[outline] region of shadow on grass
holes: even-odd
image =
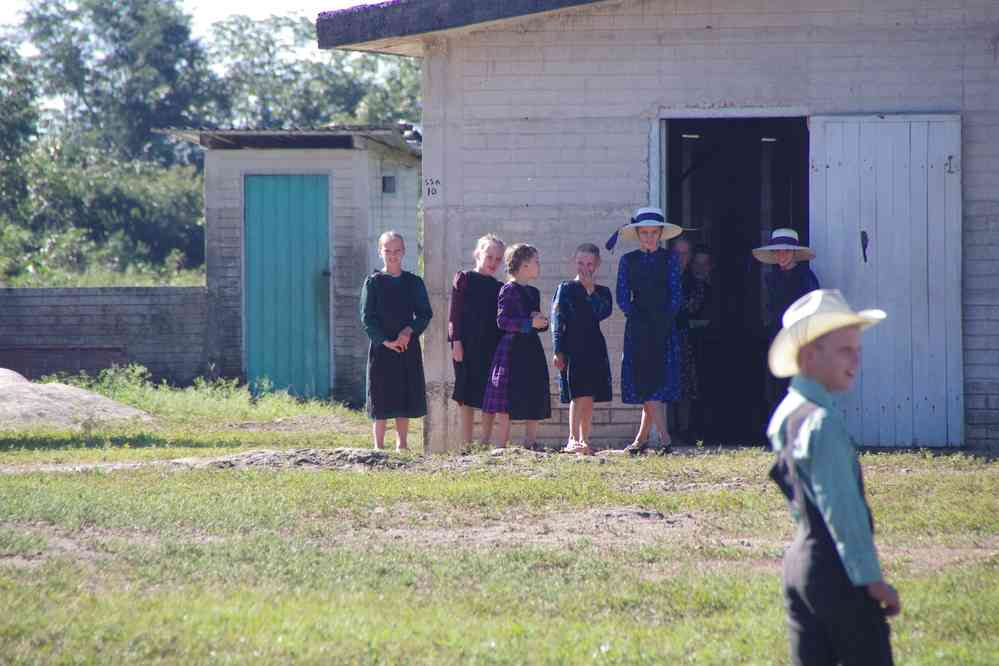
[[[84,433],[69,431],[19,432],[8,431],[0,433],[0,452],[32,450],[68,450],[112,448],[116,449],[191,448],[203,449],[240,447],[244,443],[241,438],[234,439],[228,438],[223,439],[181,434],[169,436],[147,432],[125,433]]]

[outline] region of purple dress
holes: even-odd
[[[531,312],[540,312],[540,293],[535,287],[509,282],[500,289],[497,305],[497,325],[504,333],[495,352],[483,402],[483,411],[489,413],[509,413],[511,420],[542,420],[551,417],[550,379],[548,374],[547,359],[539,335],[540,331],[532,327]]]

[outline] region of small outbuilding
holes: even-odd
[[[359,292],[366,275],[381,265],[375,245],[378,235],[391,228],[400,231],[407,240],[406,270],[418,270],[419,242],[420,146],[411,127],[339,126],[320,129],[281,130],[231,129],[171,129],[166,132],[205,148],[205,214],[207,247],[208,331],[206,336],[207,356],[218,375],[245,377],[249,383],[283,389],[304,397],[329,397],[357,404],[363,401],[367,340],[359,324]]]
[[[444,314],[453,271],[471,266],[474,238],[493,231],[509,242],[528,241],[541,248],[543,297],[550,300],[558,281],[572,276],[570,256],[579,242],[601,242],[640,205],[660,205],[671,220],[696,229],[690,239],[711,246],[716,259],[712,359],[720,370],[711,384],[714,420],[730,443],[762,441],[765,338],[761,314],[761,271],[749,252],[776,228],[792,226],[817,252],[814,268],[823,286],[840,288],[855,307],[882,306],[890,318],[865,337],[865,359],[858,386],[840,403],[853,431],[865,446],[996,447],[999,443],[999,5],[993,0],[399,0],[319,15],[318,46],[399,54],[423,58],[425,228],[425,280],[436,313],[425,342],[429,403],[426,440],[429,450],[452,448],[460,441],[455,405],[449,400],[452,378]],[[595,440],[629,440],[638,422],[634,409],[616,402],[595,412]],[[624,319],[619,312],[605,324],[617,384]],[[566,437],[564,410],[542,431],[551,438]],[[608,257],[597,280],[613,287],[617,257]]]

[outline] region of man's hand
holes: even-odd
[[[398,353],[404,352],[404,349],[397,340],[387,340],[382,343],[385,347]]]
[[[540,312],[532,314],[532,327],[535,329],[542,330],[548,326],[549,322],[548,318],[544,316]]]
[[[901,610],[900,598],[895,588],[888,584],[882,580],[866,585],[868,594],[881,605],[887,616],[891,617],[899,614]]]
[[[564,353],[555,353],[553,356],[553,363],[558,370],[563,370],[566,368],[566,364],[565,357]]]
[[[462,341],[458,340],[452,342],[452,356],[454,361],[459,363],[463,362],[463,346]]]

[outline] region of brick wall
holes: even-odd
[[[743,0],[615,0],[504,26],[427,40],[424,67],[424,178],[441,178],[441,194],[425,199],[427,282],[436,311],[444,311],[452,271],[470,266],[473,238],[488,230],[509,241],[528,240],[540,246],[544,276],[538,285],[547,300],[559,277],[570,275],[569,254],[580,241],[599,241],[649,196],[649,136],[661,113],[683,109],[737,115],[740,109],[797,109],[801,114],[961,112],[963,125],[964,251],[964,346],[967,407],[966,444],[975,448],[999,445],[999,62],[999,5],[990,0],[880,0],[773,0],[750,2]],[[439,448],[457,442],[456,415],[447,398],[451,378],[442,317],[427,335],[427,359],[431,410],[429,442]],[[598,438],[628,438],[638,418],[615,402],[594,434]],[[623,322],[619,313],[604,326],[613,360],[619,358]],[[546,436],[564,437],[564,413],[545,429]],[[606,262],[599,279],[613,287],[612,262]]]
[[[79,288],[57,289],[0,289],[0,366],[13,369],[32,378],[56,372],[96,372],[115,363],[138,363],[147,367],[156,378],[183,384],[206,372],[205,329],[207,318],[207,290],[202,287],[184,288]]]

